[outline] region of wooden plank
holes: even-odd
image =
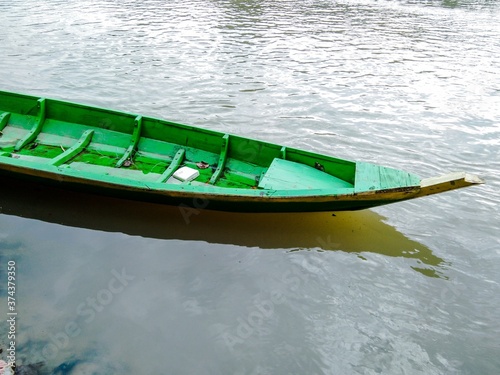
[[[229,143],[229,135],[225,134],[222,139],[221,153],[220,154],[217,168],[210,179],[209,184],[210,184],[214,185],[220,177],[221,174],[225,166],[225,165],[227,158]]]
[[[9,118],[10,118],[10,112],[5,112],[0,115],[0,132],[7,126]]]
[[[399,170],[363,162],[356,163],[355,182],[355,192],[360,193],[370,191],[377,191],[397,188],[416,187],[420,186],[420,178],[413,174]]]
[[[323,189],[327,189],[333,194],[340,188],[343,192],[347,189],[353,189],[352,184],[314,168],[303,164],[289,161],[278,158],[275,158],[268,170],[260,180],[259,184],[259,188],[277,190]]]
[[[71,147],[69,148],[61,154],[56,157],[50,160],[50,164],[55,166],[59,166],[74,158],[82,151],[86,148],[91,141],[92,137],[94,133],[94,130],[86,130],[82,135],[78,141]]]
[[[43,97],[37,101],[37,107],[39,108],[39,112],[37,120],[35,124],[32,128],[26,135],[26,136],[18,141],[15,147],[14,151],[19,151],[29,143],[36,139],[36,138],[41,131],[43,124],[45,120],[46,112],[46,101]]]
[[[451,173],[443,176],[423,179],[422,178],[420,186],[421,188],[419,192],[415,197],[420,197],[439,193],[460,188],[478,184],[482,184],[485,182],[475,175],[463,172],[457,172],[455,173]]]
[[[171,177],[171,176],[181,164],[183,161],[185,154],[185,149],[180,149],[176,154],[172,160],[170,164],[163,174],[158,178],[156,182],[161,183],[165,182],[167,179]]]
[[[130,144],[122,157],[117,163],[115,167],[119,168],[123,165],[126,160],[132,160],[134,152],[136,152],[140,137],[141,137],[142,122],[142,116],[137,116],[134,122],[134,127],[132,136]]]

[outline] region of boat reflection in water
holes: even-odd
[[[111,232],[120,232],[130,235],[150,238],[201,241],[217,244],[228,244],[265,249],[284,249],[290,251],[308,250],[325,251],[337,250],[356,253],[370,252],[388,256],[415,259],[417,265],[411,267],[415,270],[431,277],[443,277],[440,268],[446,264],[444,260],[434,255],[428,247],[408,238],[389,225],[383,222],[384,218],[375,212],[368,210],[352,212],[324,213],[308,213],[244,214],[212,211],[203,209],[203,201],[193,202],[193,207],[160,205],[119,199],[66,190],[4,178],[0,187],[0,204],[3,214],[12,215],[75,227]]]

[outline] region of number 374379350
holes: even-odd
[[[14,261],[9,261],[8,264],[7,275],[8,303],[9,311],[15,311],[16,302],[15,298],[16,290],[16,265]]]

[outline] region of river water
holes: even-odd
[[[148,115],[355,160],[364,160],[411,171],[426,177],[464,170],[485,178],[485,185],[371,210],[349,213],[246,215],[193,210],[187,214],[178,208],[124,201],[2,180],[0,186],[0,241],[1,359],[7,356],[7,262],[16,261],[17,291],[16,358],[18,365],[38,364],[39,374],[496,374],[500,372],[500,27],[500,7],[498,1],[464,0],[423,1],[321,0],[198,0],[168,1],[94,0],[0,1],[0,90],[20,92]]]

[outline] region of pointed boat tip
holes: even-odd
[[[486,182],[480,178],[476,175],[470,173],[464,172],[455,172],[436,177],[426,178],[421,180],[421,187],[426,187],[435,185],[439,185],[447,183],[454,185],[457,183],[461,186],[466,186],[478,184],[483,184]]]
[[[447,191],[485,183],[485,181],[473,174],[468,173],[464,172],[456,172],[454,173],[450,173],[443,176],[427,178],[421,180],[420,190],[416,196],[417,197],[435,194]]]
[[[468,173],[464,173],[464,181],[472,185],[477,184],[484,184],[487,182],[478,176],[473,174]]]

